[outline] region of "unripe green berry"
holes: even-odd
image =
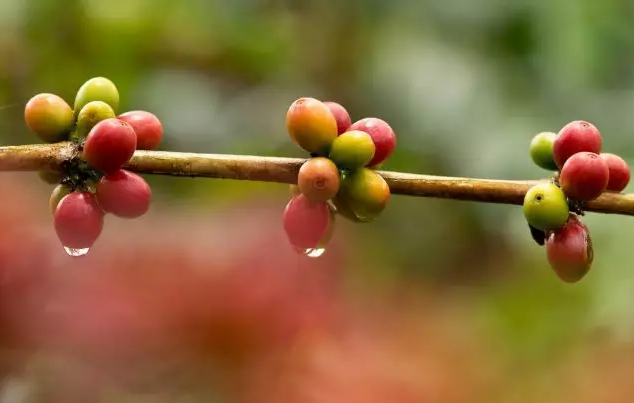
[[[116,117],[114,110],[110,105],[102,101],[91,101],[82,108],[77,117],[77,123],[75,133],[76,138],[84,139],[95,125],[100,122],[107,119]]]
[[[289,186],[289,190],[291,194],[291,197],[301,194],[301,192],[298,185],[292,184]]]
[[[73,191],[67,186],[63,184],[58,184],[54,189],[51,194],[49,202],[50,213],[54,215],[56,210],[59,203],[64,197]]]
[[[551,171],[557,171],[558,169],[553,156],[553,145],[556,138],[557,134],[552,132],[542,132],[533,137],[530,144],[530,154],[531,158],[536,165],[544,169]]]
[[[41,139],[46,142],[53,143],[64,140],[71,131],[73,124],[73,111],[66,101],[57,95],[48,93],[43,93],[34,96],[26,103],[24,114],[25,120],[27,127]]]
[[[345,132],[335,139],[331,147],[329,157],[338,167],[351,170],[363,167],[367,165],[374,157],[375,149],[375,145],[370,135],[365,132],[356,130]]]
[[[563,191],[553,183],[545,182],[533,186],[527,192],[524,199],[523,208],[524,215],[528,223],[534,227],[543,231],[554,230],[561,228],[565,225],[568,219],[569,209],[566,197]]]
[[[46,170],[42,170],[38,172],[38,175],[40,179],[44,182],[48,184],[55,185],[60,183],[62,179],[62,173],[58,171],[55,171],[47,169]]]
[[[106,78],[102,77],[95,77],[85,82],[79,89],[74,102],[74,110],[76,114],[82,110],[87,103],[94,101],[101,101],[107,103],[113,110],[115,114],[119,106],[119,93],[117,88],[113,82]]]
[[[340,191],[334,202],[338,210],[341,210],[341,214],[349,218],[353,216],[353,221],[364,222],[369,222],[375,219],[384,210],[388,203],[390,198],[390,191],[389,187],[383,178],[373,170],[366,168],[361,168],[355,171],[347,173],[342,180]]]

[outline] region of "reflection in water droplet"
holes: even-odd
[[[322,256],[325,253],[326,249],[321,247],[316,247],[318,248],[311,248],[304,250],[304,253],[307,257],[312,258],[318,258]]]
[[[75,248],[64,247],[65,252],[70,256],[75,257],[79,257],[87,255],[90,249],[91,248],[73,249]]]
[[[326,251],[326,247],[321,247],[319,246],[315,248],[305,248],[295,247],[294,245],[293,249],[299,254],[307,256],[305,257],[314,258],[318,258],[324,255]]]

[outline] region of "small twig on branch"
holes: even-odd
[[[133,158],[125,168],[138,173],[176,176],[199,177],[283,183],[296,183],[298,170],[306,159],[275,157],[224,155],[156,151],[136,151]],[[393,194],[503,204],[522,205],[525,193],[536,181],[518,181],[447,177],[385,171],[377,171],[385,178]],[[0,147],[0,171],[36,171],[46,169],[58,170],[63,161],[71,157],[74,152],[74,146],[70,143],[48,144]],[[599,198],[587,204],[584,210],[610,214],[634,215],[634,194],[622,194],[606,192]]]

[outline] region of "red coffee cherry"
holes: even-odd
[[[151,113],[146,111],[131,111],[122,114],[117,118],[131,125],[137,136],[137,150],[152,150],[157,148],[162,140],[163,132],[163,127],[158,117]]]
[[[83,154],[84,159],[93,167],[101,171],[105,174],[110,174],[115,172],[128,162],[133,155],[136,148],[137,140],[136,134],[131,126],[127,123],[115,118],[111,118],[102,121],[95,125],[88,135],[84,145]]]
[[[340,104],[335,102],[329,101],[324,103],[330,110],[334,116],[336,120],[338,133],[339,135],[347,131],[347,130],[352,124],[350,115],[346,109]]]
[[[79,249],[90,248],[98,238],[102,232],[104,220],[102,211],[97,204],[92,194],[85,192],[73,192],[63,197],[57,206],[54,216],[54,225],[57,235],[63,246],[74,249]]]
[[[134,173],[124,170],[120,170],[112,174],[108,175],[102,177],[96,187],[96,196],[99,206],[106,212],[111,213],[121,218],[136,218],[142,216],[149,210],[152,194],[149,184],[140,176]]]
[[[559,132],[553,143],[553,156],[557,166],[561,169],[568,158],[577,153],[582,152],[591,152],[596,154],[600,154],[602,146],[602,136],[598,129],[590,123],[585,121],[573,121],[564,126]]]
[[[609,181],[606,190],[618,192],[622,192],[628,185],[631,177],[630,169],[626,162],[618,155],[610,153],[602,153],[601,156],[608,166],[609,172]]]
[[[320,242],[328,232],[331,221],[331,213],[329,208],[327,202],[312,203],[305,195],[301,194],[292,198],[286,206],[283,216],[283,226],[289,241],[295,248],[306,249],[315,248],[319,246]]]
[[[587,274],[591,267],[593,260],[593,248],[590,234],[587,228],[580,218],[573,214],[571,214],[567,224],[561,229],[551,232],[548,236],[545,244],[548,262],[559,278],[568,283],[574,283],[579,281]]]
[[[608,166],[604,159],[595,153],[587,152],[580,152],[570,157],[564,164],[560,174],[559,181],[561,187],[568,198],[578,201],[590,201],[599,197],[606,189],[609,179],[609,171]]]
[[[352,124],[347,130],[350,131],[364,131],[370,135],[375,145],[375,152],[373,158],[366,166],[369,167],[373,167],[379,165],[391,156],[396,146],[396,136],[393,130],[388,123],[381,119],[371,117],[362,119]]]

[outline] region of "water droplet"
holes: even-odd
[[[91,248],[84,248],[78,249],[66,247],[64,247],[65,252],[70,256],[75,257],[79,257],[87,255],[90,249]]]
[[[322,256],[326,251],[326,249],[322,247],[319,247],[315,248],[304,249],[303,254],[310,258],[318,258]]]

